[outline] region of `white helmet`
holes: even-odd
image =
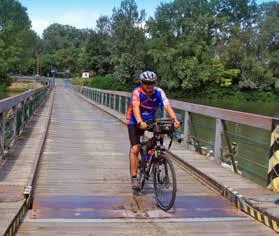
[[[140,80],[144,82],[153,82],[155,83],[157,79],[157,76],[154,72],[150,71],[146,71],[140,74]]]

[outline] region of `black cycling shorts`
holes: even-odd
[[[135,144],[136,145],[140,144],[140,137],[144,135],[144,130],[140,129],[137,125],[128,125],[128,130],[129,138],[131,146],[132,148]]]

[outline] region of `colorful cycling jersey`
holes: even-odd
[[[134,101],[136,101],[140,102],[140,113],[143,120],[144,121],[146,121],[154,119],[157,109],[168,104],[169,104],[169,102],[164,92],[161,88],[157,87],[154,88],[154,91],[151,97],[148,97],[145,93],[142,87],[137,87],[132,93],[132,95],[126,115],[127,121],[128,119],[128,124],[137,124],[137,122],[133,113],[133,105]]]

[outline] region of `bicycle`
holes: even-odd
[[[174,167],[170,158],[167,153],[162,141],[162,136],[167,134],[170,138],[170,142],[168,148],[170,149],[174,137],[175,131],[173,120],[164,118],[160,118],[151,123],[148,123],[148,127],[147,130],[153,132],[153,136],[146,141],[141,140],[140,147],[141,148],[139,160],[139,166],[138,173],[140,184],[139,193],[143,189],[145,182],[148,181],[151,176],[153,177],[153,184],[155,192],[155,196],[157,204],[162,210],[167,211],[172,207],[175,201],[177,188],[176,183],[176,176],[175,172]]]

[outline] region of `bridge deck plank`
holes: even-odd
[[[221,236],[225,235],[238,236],[263,236],[267,235],[267,232],[255,222],[250,221],[243,224],[243,222],[220,222],[194,222],[172,223],[132,223],[128,222],[118,223],[49,223],[24,223],[19,231],[18,235],[23,236],[28,235],[32,236],[38,235],[42,236],[57,235],[57,236],[62,235],[105,235],[149,235],[153,236],[158,235],[186,236],[190,235],[201,236]]]

